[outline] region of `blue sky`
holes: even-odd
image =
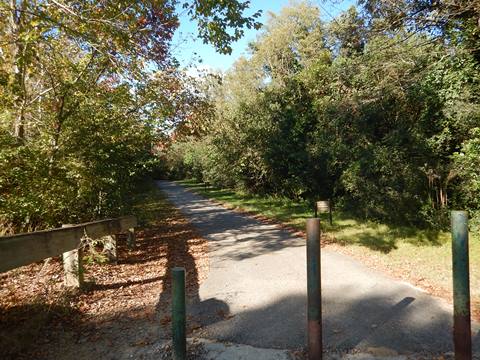
[[[224,71],[228,69],[234,62],[238,58],[242,55],[246,55],[248,43],[255,39],[258,31],[253,29],[246,29],[244,37],[232,45],[233,50],[231,55],[222,55],[215,52],[214,48],[210,45],[203,44],[202,40],[196,38],[196,24],[188,19],[187,15],[180,17],[180,26],[175,35],[173,42],[174,55],[180,62],[181,66],[186,67],[190,65],[197,64],[200,68],[217,69]],[[355,0],[311,0],[311,2],[319,7],[322,14],[323,20],[328,21],[335,16],[355,3]],[[279,13],[284,6],[289,4],[290,0],[251,0],[251,4],[247,14],[252,14],[258,10],[264,10],[260,22],[265,23],[268,18],[268,12]],[[203,60],[199,65],[198,61],[199,57]]]

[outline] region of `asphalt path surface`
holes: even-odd
[[[295,236],[278,226],[263,223],[246,215],[225,208],[188,190],[174,182],[158,181],[158,186],[209,242],[210,270],[208,277],[199,287],[197,297],[187,306],[190,317],[201,324],[194,336],[220,341],[225,341],[265,348],[296,349],[304,347],[306,343],[306,256],[305,239]],[[327,348],[350,350],[389,349],[400,354],[419,353],[436,354],[453,350],[452,335],[452,308],[443,300],[432,296],[404,282],[398,281],[366,267],[353,258],[322,248],[322,275],[323,341]],[[478,324],[473,324],[474,352],[479,353],[480,334]]]

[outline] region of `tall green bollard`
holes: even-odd
[[[173,346],[173,360],[186,360],[186,312],[185,281],[185,269],[181,267],[176,267],[172,269],[172,324]]]
[[[321,275],[320,244],[320,220],[317,218],[307,219],[307,299],[308,341],[308,356],[309,360],[322,360],[322,325],[321,292]]]
[[[468,215],[466,211],[451,211],[451,218],[452,246],[453,289],[454,307],[454,336],[455,360],[470,360],[472,356],[471,324],[470,301],[469,270],[469,253],[468,230]]]

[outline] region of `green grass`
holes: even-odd
[[[411,227],[401,227],[356,219],[338,211],[333,212],[333,225],[329,225],[327,214],[320,214],[323,228],[335,243],[343,247],[354,256],[364,259],[369,264],[389,271],[407,280],[413,281],[425,288],[430,288],[434,290],[443,289],[450,292],[452,287],[451,272],[451,239],[449,233],[431,230],[422,230]],[[298,229],[304,229],[306,218],[313,216],[313,212],[306,202],[298,202],[285,198],[266,196],[257,196],[229,189],[219,189],[208,187],[193,180],[184,180],[177,182],[200,194],[223,203],[227,205],[275,219]],[[475,300],[480,301],[480,237],[476,234],[470,234],[470,245],[471,289]]]

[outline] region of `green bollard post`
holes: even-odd
[[[320,235],[321,237],[320,223],[320,219],[316,218],[307,219],[307,299],[308,341],[308,360],[322,360],[322,325],[321,282]]]
[[[451,211],[452,248],[453,289],[454,307],[454,326],[453,330],[454,334],[455,360],[470,360],[472,356],[471,324],[470,301],[469,268],[469,253],[468,230],[468,215],[466,211]]]
[[[181,267],[176,267],[172,269],[172,325],[173,347],[173,360],[186,360],[186,312],[185,281],[185,269]]]

